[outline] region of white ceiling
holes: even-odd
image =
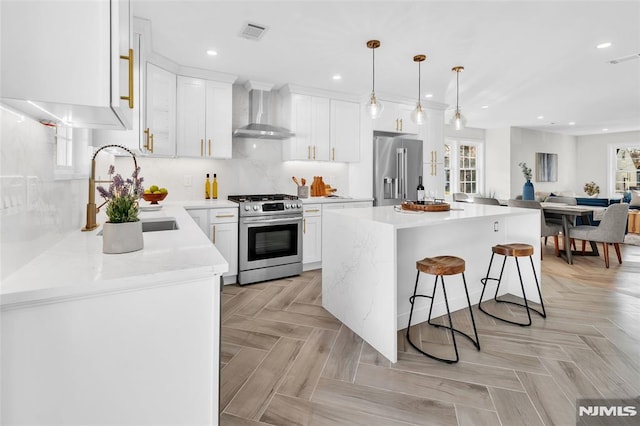
[[[607,60],[640,53],[640,1],[361,1],[194,1],[132,0],[134,16],[151,20],[153,50],[182,65],[236,74],[241,82],[248,79],[274,83],[276,88],[288,83],[367,96],[372,84],[372,54],[365,44],[368,39],[379,39],[382,43],[375,56],[376,93],[416,99],[418,89],[418,69],[412,59],[415,54],[427,54],[427,60],[422,63],[422,92],[434,94],[431,100],[455,106],[455,73],[450,69],[459,64],[466,68],[460,76],[460,105],[470,127],[485,128],[525,127],[573,135],[591,134],[640,130],[640,58],[614,65]],[[240,37],[239,32],[247,21],[269,27],[261,41],[251,41]],[[596,49],[595,45],[608,41],[613,45],[606,49]],[[218,55],[212,58],[204,53],[208,49],[217,49]],[[342,80],[333,81],[332,74],[342,75]]]

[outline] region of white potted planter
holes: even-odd
[[[106,222],[103,226],[103,253],[110,254],[119,254],[137,251],[143,249],[143,243],[142,222],[139,220],[135,222],[114,223]]]

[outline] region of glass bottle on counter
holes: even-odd
[[[211,175],[207,174],[206,173],[205,190],[205,199],[210,199],[211,197],[211,185],[209,177]]]
[[[214,174],[212,186],[212,197],[213,199],[217,199],[218,197],[218,187],[217,176],[218,175]]]
[[[418,180],[419,180],[417,187],[417,204],[424,204],[425,192],[424,185],[423,187],[422,180],[422,176],[418,176]]]

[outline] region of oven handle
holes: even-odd
[[[302,221],[302,216],[298,217],[279,218],[271,219],[246,219],[243,221],[244,223],[257,224],[267,224],[274,223],[291,222],[295,222]]]

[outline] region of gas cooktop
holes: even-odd
[[[256,195],[229,195],[228,200],[236,202],[247,202],[270,201],[295,200],[299,199],[297,196],[285,194],[258,194]]]

